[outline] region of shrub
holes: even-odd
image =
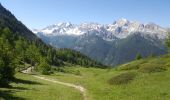
[[[75,75],[81,75],[81,72],[78,70],[76,70],[75,73]]]
[[[108,80],[109,84],[113,85],[117,85],[126,84],[133,80],[135,78],[136,74],[133,72],[125,72],[127,73],[123,73],[119,75],[112,77],[109,81]]]
[[[142,59],[142,56],[139,52],[136,57],[136,60],[138,60]]]
[[[170,62],[169,62],[164,66],[169,67],[170,67]]]
[[[139,71],[146,73],[160,72],[161,72],[166,70],[166,67],[160,64],[147,63],[145,64],[140,65]]]
[[[169,49],[170,47],[170,31],[169,33],[167,41],[166,39],[166,44]]]

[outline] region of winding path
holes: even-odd
[[[46,78],[44,77],[33,75],[32,74],[33,77],[41,79],[47,81],[59,84],[64,85],[70,87],[72,87],[80,91],[83,96],[84,99],[82,100],[87,100],[86,91],[87,90],[83,87],[78,85],[76,85],[69,83],[62,82],[51,79]]]
[[[84,87],[77,85],[69,83],[67,83],[59,81],[56,80],[43,77],[42,76],[32,75],[33,77],[43,80],[55,83],[63,85],[70,87],[72,87],[80,91],[83,96],[83,100],[87,100],[86,89]],[[30,67],[26,69],[20,72],[23,72],[21,73],[27,74],[31,73],[31,72],[33,68],[34,67]]]

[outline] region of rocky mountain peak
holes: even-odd
[[[143,24],[136,21],[130,21],[126,19],[123,18],[116,21],[112,24],[102,25],[103,24],[93,23],[83,23],[79,25],[71,24],[70,22],[54,24],[55,25],[51,25],[41,30],[33,30],[33,32],[39,32],[45,35],[55,35],[53,36],[60,35],[74,35],[78,36],[86,34],[86,35],[95,34],[99,36],[99,35],[107,40],[105,37],[116,37],[120,39],[125,38],[130,35],[137,32],[141,32],[141,33],[149,35],[152,37],[158,37],[159,39],[163,39],[167,37],[167,29],[160,27],[160,26],[153,23]]]
[[[119,27],[123,26],[127,26],[129,23],[129,21],[127,19],[121,18],[123,19],[118,19],[120,20],[116,21],[115,25],[116,23]]]

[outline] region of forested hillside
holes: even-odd
[[[0,4],[0,85],[7,85],[4,83],[7,83],[12,79],[14,78],[15,71],[20,71],[26,68],[26,64],[30,64],[29,65],[34,67],[35,70],[42,73],[43,74],[50,74],[51,72],[51,66],[63,66],[67,64],[73,65],[77,65],[89,67],[106,67],[101,64],[96,62],[81,54],[72,50],[64,49],[57,50],[48,45],[44,43],[38,38],[27,28],[19,21],[16,19],[14,15],[13,15]]]

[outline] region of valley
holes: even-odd
[[[105,2],[101,0],[101,2],[89,0],[79,1],[74,2],[70,0],[66,2],[65,0],[50,1],[27,0],[3,1],[0,2],[0,100],[170,100],[170,30],[168,26],[169,17],[167,13],[166,7],[170,9],[167,1],[162,2],[139,1],[134,1],[130,3],[128,0],[122,2],[114,0]],[[48,25],[56,19],[62,23]],[[92,22],[98,19],[101,24]],[[133,19],[139,19],[141,22],[130,20]],[[129,19],[121,18],[122,14]],[[72,19],[73,23],[64,20]],[[153,23],[148,21],[154,21],[159,23],[157,24]],[[90,16],[89,21],[85,20],[85,19]],[[40,29],[44,25],[48,26]],[[157,10],[159,5],[161,9]],[[116,19],[115,22],[111,20]],[[22,21],[18,20],[19,17]],[[120,9],[115,9],[116,7]]]
[[[43,40],[45,43],[57,48],[66,48],[78,51],[88,56],[94,60],[98,61],[106,65],[114,66],[126,63],[130,61],[133,61],[138,53],[139,53],[144,57],[146,57],[152,55],[158,56],[163,54],[167,54],[167,49],[165,43],[166,40],[168,36],[168,29],[153,23],[148,23],[144,24],[137,21],[131,21],[122,18],[116,21],[112,24],[87,23],[83,23],[79,25],[70,23],[71,22],[54,24],[46,27],[42,29],[32,29],[33,33]]]

